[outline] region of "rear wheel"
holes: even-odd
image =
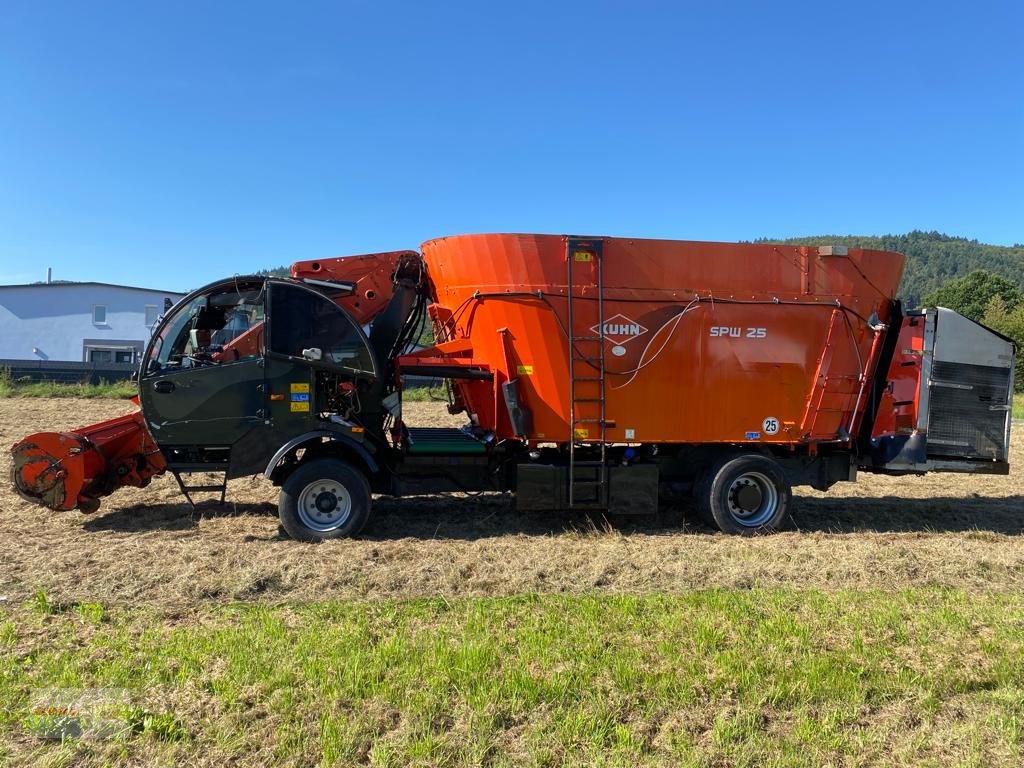
[[[757,454],[734,454],[721,458],[703,477],[696,487],[696,503],[706,521],[726,533],[750,536],[775,532],[784,527],[789,518],[792,496],[791,487],[781,467],[771,458]]]
[[[362,530],[369,516],[371,497],[369,486],[364,475],[345,461],[332,458],[320,458],[302,464],[289,476],[282,486],[279,497],[279,514],[281,525],[293,539],[312,542],[355,536]]]

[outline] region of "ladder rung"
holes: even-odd
[[[582,418],[573,420],[573,424],[578,424],[591,423],[598,424],[602,422],[603,420],[599,418]]]
[[[219,492],[223,490],[224,486],[220,485],[202,485],[198,486],[183,486],[187,491],[196,492],[212,492],[214,491]]]
[[[576,397],[578,398],[574,398],[574,402],[579,403],[586,403],[590,402],[595,403],[599,403],[604,400],[601,398],[582,398]]]
[[[573,383],[590,382],[600,382],[604,381],[604,377],[578,377],[573,379]]]
[[[570,338],[574,341],[598,341],[603,339],[603,336],[597,335],[588,335],[584,336],[573,336]]]

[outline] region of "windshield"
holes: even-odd
[[[229,363],[262,355],[264,318],[263,283],[242,285],[232,283],[215,287],[208,292],[197,296],[177,309],[162,326],[152,344],[147,365],[147,372]]]

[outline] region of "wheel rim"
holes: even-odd
[[[299,496],[297,507],[298,515],[303,525],[315,531],[324,532],[334,530],[344,525],[352,515],[352,498],[346,488],[336,480],[322,479],[308,483]]]
[[[728,489],[728,508],[733,519],[740,525],[747,527],[759,527],[775,516],[779,503],[779,493],[773,481],[767,476],[759,472],[747,472],[733,480]]]

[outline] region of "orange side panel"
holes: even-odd
[[[307,278],[325,281],[353,283],[355,287],[352,294],[338,297],[336,301],[361,325],[369,323],[386,308],[392,296],[394,278],[400,274],[416,280],[422,279],[420,255],[413,251],[397,251],[295,262],[291,268],[292,277]]]
[[[886,379],[886,387],[880,402],[872,431],[872,438],[911,434],[917,427],[924,343],[925,320],[923,316],[910,316],[904,318]]]

